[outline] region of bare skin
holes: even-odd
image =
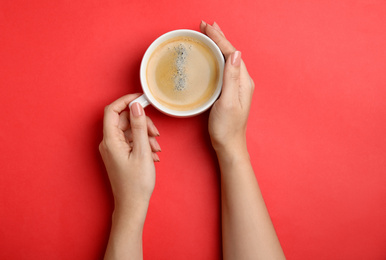
[[[252,95],[254,90],[254,83],[249,75],[245,65],[241,58],[241,53],[235,49],[225,37],[219,26],[215,22],[212,26],[202,22],[200,26],[200,30],[214,40],[222,51],[226,59],[223,89],[220,99],[214,105],[209,116],[209,131],[213,146],[216,151],[221,171],[222,232],[223,250],[223,259],[285,259],[284,255],[266,207],[251,164],[247,148],[246,133],[247,121],[251,104]]]
[[[133,104],[131,111],[129,113],[126,109],[130,102],[140,95],[136,94],[123,96],[105,108],[103,139],[99,147],[100,152],[108,173],[115,201],[115,207],[112,218],[112,226],[109,240],[105,255],[105,259],[142,259],[142,233],[150,198],[155,186],[155,172],[154,161],[159,161],[158,155],[155,153],[160,151],[160,146],[154,138],[160,134],[151,120],[146,116],[142,107],[137,103]]]
[[[247,148],[246,133],[247,122],[254,88],[254,84],[241,57],[241,52],[237,51],[226,38],[219,26],[215,23],[211,25],[201,21],[200,30],[216,42],[226,58],[222,94],[213,106],[210,113],[208,127],[213,147],[217,154],[221,172],[222,234],[224,259],[285,259],[284,255],[266,207],[251,164]],[[129,112],[125,110],[128,104],[139,95],[134,94],[122,97],[105,108],[104,123],[104,137],[100,145],[100,151],[109,176],[115,200],[115,207],[112,219],[112,227],[106,252],[105,259],[143,259],[142,250],[142,233],[150,198],[154,189],[155,181],[155,172],[154,161],[159,161],[157,154],[160,148],[155,138],[159,133],[140,105],[135,103]]]

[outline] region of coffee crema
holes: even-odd
[[[185,111],[194,109],[201,106],[207,102],[214,93],[217,87],[219,79],[219,66],[215,56],[210,48],[200,41],[192,37],[180,36],[170,39],[162,43],[154,50],[149,59],[146,71],[146,76],[149,89],[155,99],[164,106],[174,110]]]

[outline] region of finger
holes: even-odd
[[[140,95],[141,94],[130,94],[122,97],[118,99],[109,105],[105,107],[104,113],[103,126],[103,131],[105,136],[108,137],[114,134],[118,127],[119,123],[119,114],[127,107],[129,103]]]
[[[205,34],[206,32],[205,33],[206,28],[205,30],[207,23],[202,20],[200,24],[200,31]]]
[[[220,99],[224,100],[227,102],[231,102],[235,98],[239,98],[240,74],[241,56],[241,52],[237,51],[235,51],[226,62],[224,70],[224,80],[222,89],[222,93]]]
[[[160,162],[160,160],[158,154],[153,152],[152,154],[152,158],[154,162]]]
[[[130,119],[130,115],[128,111],[123,111],[119,116],[119,120],[118,127],[120,130],[125,131],[128,129],[129,129],[130,125],[129,121]]]
[[[125,137],[127,141],[128,142],[132,142],[133,140],[132,132],[131,128],[129,128],[125,131],[124,132]]]
[[[252,91],[255,89],[255,85],[254,81],[250,76],[249,80],[250,78],[250,82]]]
[[[146,117],[147,122],[147,126],[148,136],[151,137],[155,137],[160,136],[158,129],[157,129],[152,121],[149,117]],[[121,130],[124,131],[125,137],[126,135],[127,140],[131,141],[133,140],[132,131],[130,127],[130,123],[128,121],[128,126],[126,129],[122,130],[124,129]],[[122,112],[120,116],[122,116],[122,114],[126,111]],[[127,119],[130,120],[130,118]],[[124,125],[124,123],[121,124]]]
[[[158,130],[151,119],[148,117],[146,117],[147,121],[148,132],[149,136],[160,136],[160,134]]]
[[[153,152],[161,152],[161,148],[155,137],[149,137],[149,141],[151,148]]]
[[[243,103],[250,103],[250,99],[251,99],[253,94],[255,85],[252,78],[250,76],[248,72],[244,62],[241,59],[240,72],[240,87],[244,89],[241,92],[242,95],[241,95],[244,101]]]
[[[150,147],[151,147],[152,152],[161,152],[161,148],[158,142],[155,137],[153,137],[149,136],[148,138]],[[125,133],[125,139],[128,144],[132,149],[134,145],[133,140],[132,134],[131,130],[127,130]]]
[[[237,50],[232,46],[232,45],[225,37],[220,30],[219,30],[212,26],[208,24],[205,27],[205,31],[206,35],[212,39],[218,46],[224,55],[226,59],[234,52]]]
[[[219,25],[215,22],[214,22],[212,26],[219,31],[222,35],[222,36],[226,37],[225,36]]]
[[[200,31],[205,34],[206,34],[206,27],[207,23],[206,22],[202,20],[200,24]],[[222,36],[226,37],[225,36],[219,25],[215,22],[214,22],[212,26],[219,31],[222,35]]]
[[[147,126],[147,121],[145,113],[142,107],[139,103],[136,102],[132,104],[130,111],[130,122],[133,140],[133,153],[139,156],[142,156],[146,154],[151,152],[148,135]]]

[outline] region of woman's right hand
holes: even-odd
[[[212,26],[201,21],[200,30],[213,40],[221,50],[225,57],[226,61],[224,73],[222,92],[220,97],[213,106],[210,113],[208,126],[212,144],[216,152],[227,151],[234,151],[238,149],[246,149],[246,128],[254,87],[254,83],[249,74],[244,63],[241,58],[241,52],[237,51],[225,37],[219,26],[214,22]]]

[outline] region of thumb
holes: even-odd
[[[240,77],[241,52],[240,51],[236,51],[231,54],[227,60],[225,65],[224,72],[222,95],[224,98],[224,100],[229,101],[235,98],[238,98],[239,95]]]
[[[136,154],[142,155],[147,152],[151,151],[149,143],[147,128],[147,122],[145,113],[143,107],[138,103],[136,102],[132,104],[130,111],[130,123],[132,132],[133,142],[133,153]]]

